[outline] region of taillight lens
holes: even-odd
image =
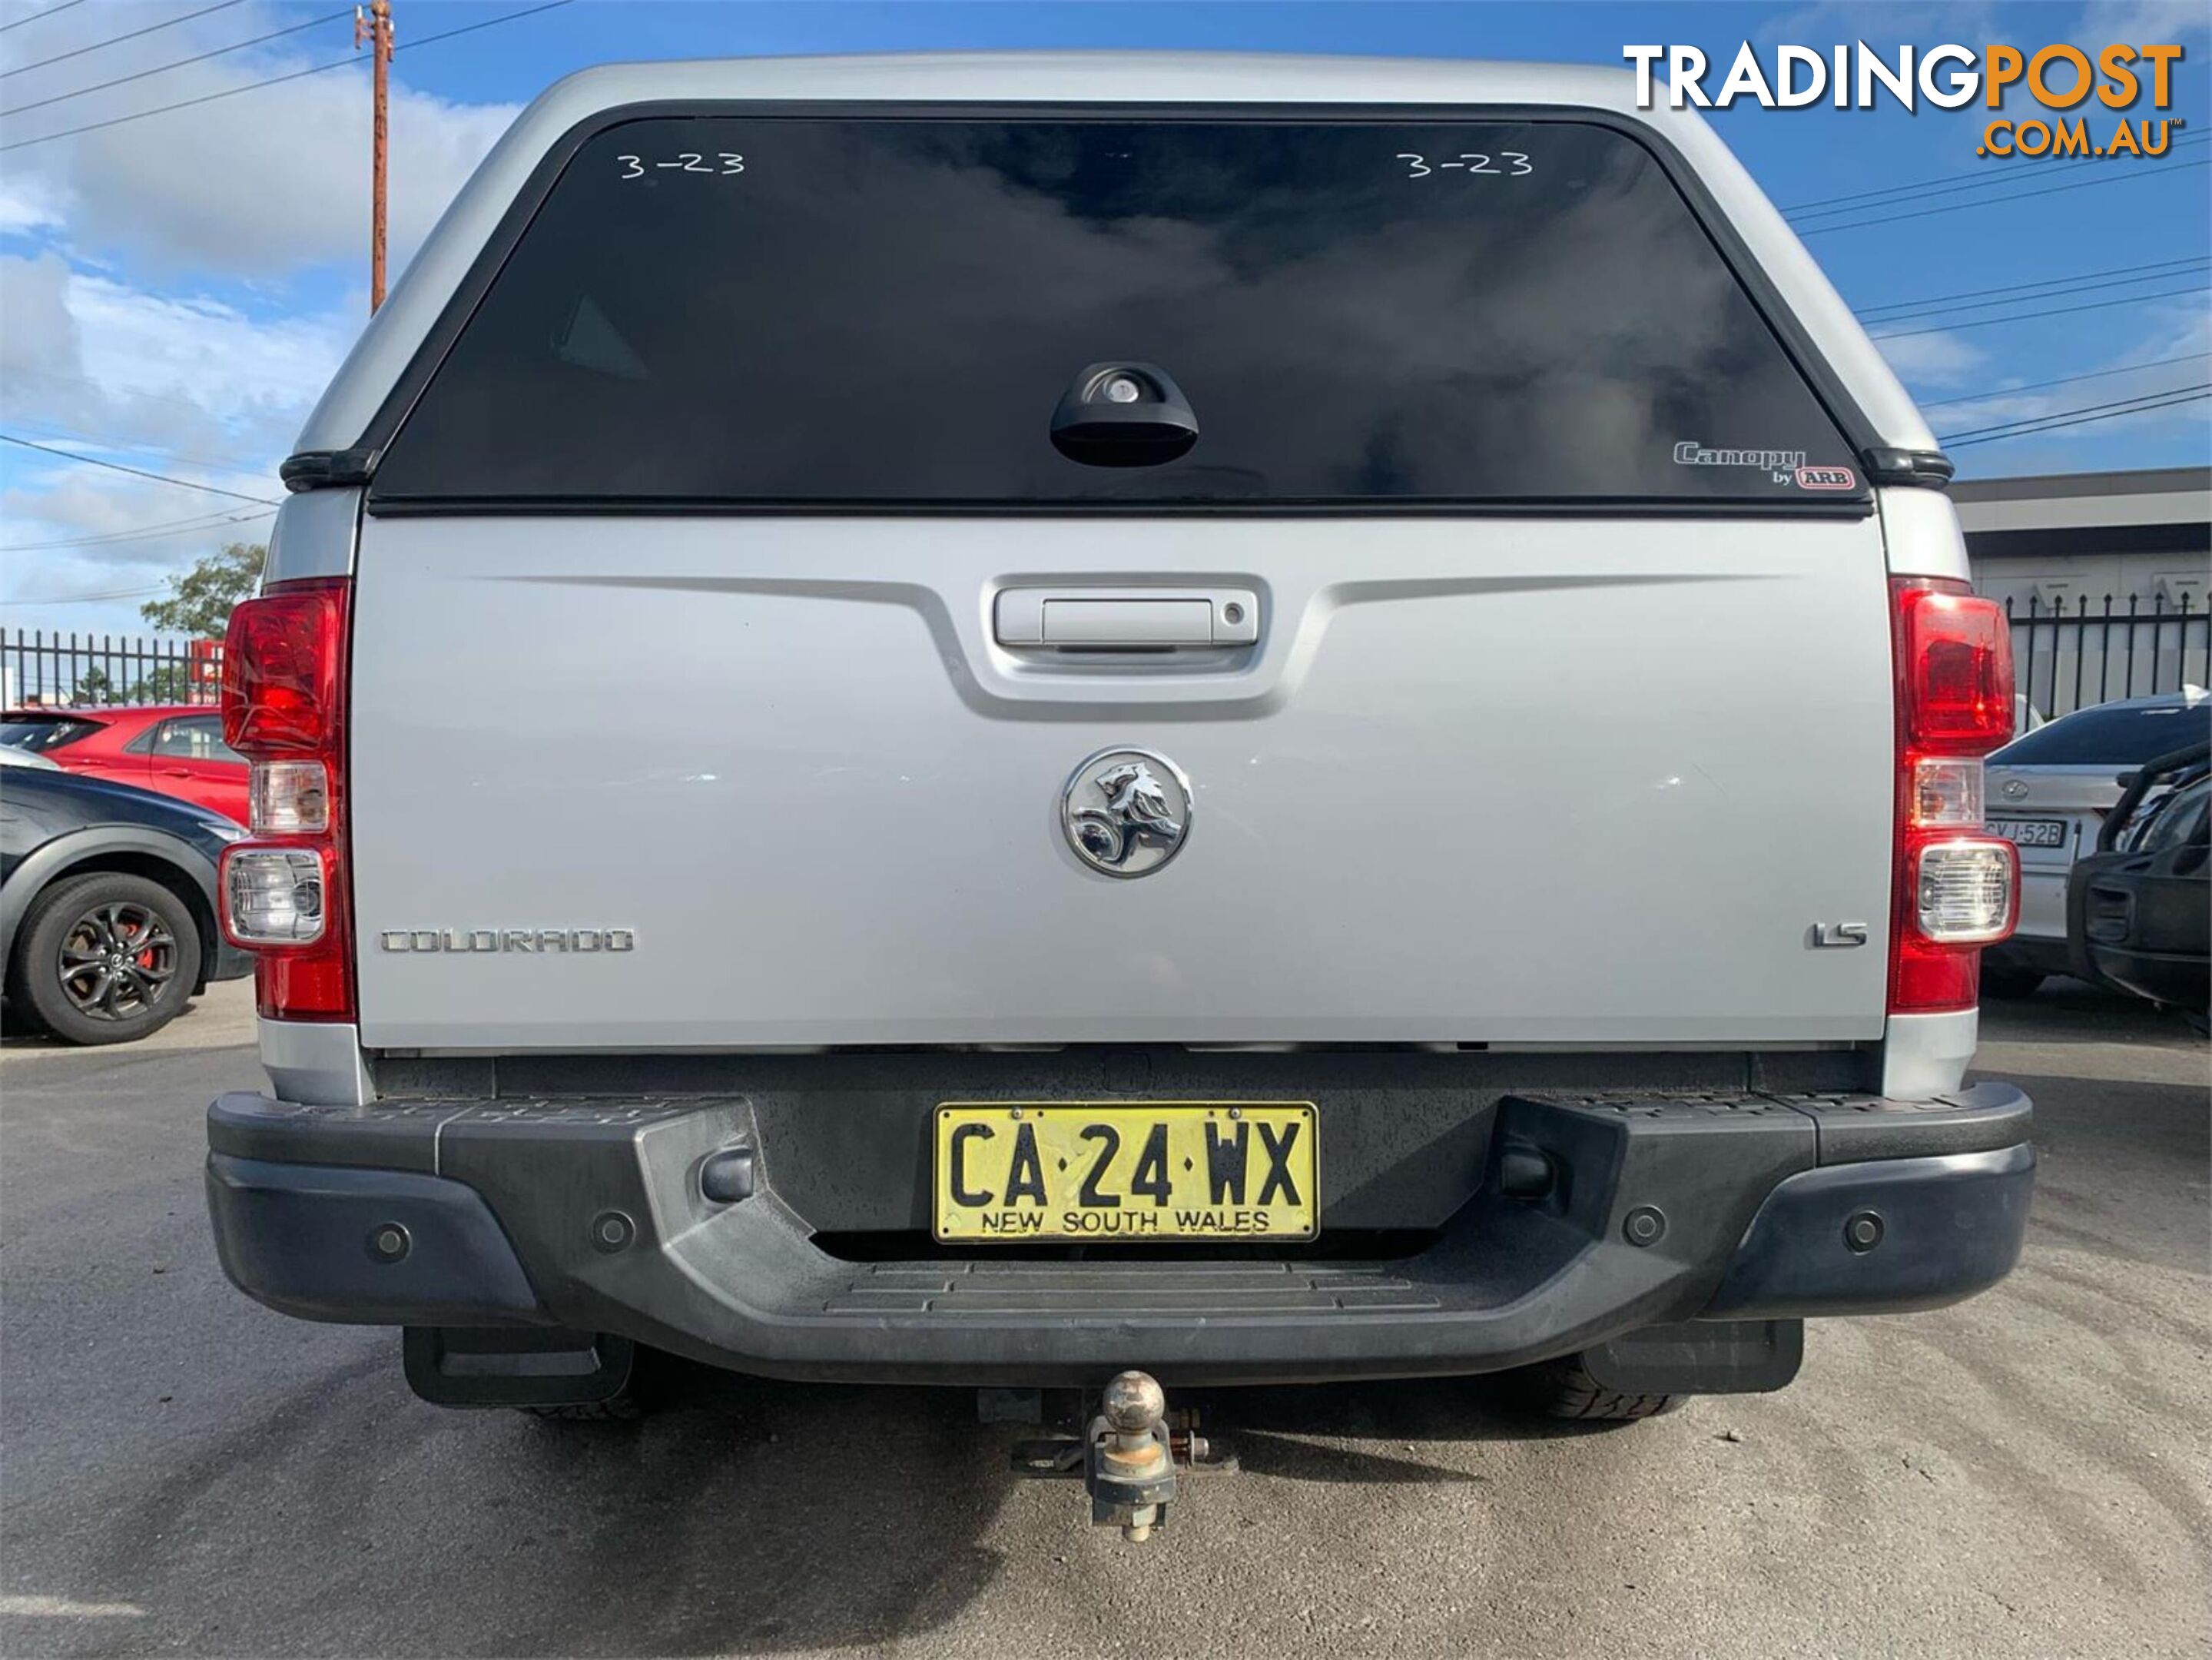
[[[249,827],[255,835],[319,833],[331,828],[328,769],[322,761],[252,762],[249,775]]]
[[[356,1015],[343,812],[346,657],[350,583],[342,578],[276,584],[235,609],[229,622],[224,659],[223,718],[226,738],[250,763],[250,840],[231,845],[223,854],[218,891],[225,933],[234,943],[257,953],[259,1012],[269,1018],[349,1020]]]
[[[301,847],[247,846],[233,853],[224,864],[223,897],[228,929],[234,941],[252,948],[313,944],[325,931],[328,884],[325,858],[319,850]]]
[[[1961,839],[1921,845],[1915,856],[1913,890],[1917,932],[1925,939],[1936,944],[1982,946],[2000,941],[2012,933],[2017,904],[2017,857],[2010,843],[1987,838]]]
[[[1901,689],[1911,694],[1900,705],[1901,735],[1905,745],[1925,752],[1980,757],[2007,742],[2014,720],[2013,677],[2008,624],[1996,602],[1970,593],[1964,583],[1898,578],[1894,583]]]
[[[1899,763],[1890,1001],[1893,1013],[1969,1009],[1978,1001],[1979,949],[2008,937],[2017,920],[2018,858],[2010,842],[1984,834],[1984,757],[2008,739],[2014,717],[2009,629],[1997,604],[1972,594],[1963,582],[1902,577],[1893,581]]]
[[[231,747],[252,759],[296,757],[321,757],[335,745],[343,716],[343,660],[349,584],[342,579],[273,584],[264,595],[236,606],[228,626],[223,670],[222,708],[225,739]]]

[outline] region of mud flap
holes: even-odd
[[[627,1337],[544,1328],[447,1328],[410,1326],[404,1329],[403,1352],[406,1380],[417,1396],[434,1404],[461,1408],[592,1406],[615,1398],[630,1381],[635,1347]]]
[[[1626,1394],[1723,1394],[1776,1391],[1790,1384],[1799,1371],[1803,1350],[1803,1322],[1798,1318],[1758,1321],[1696,1321],[1655,1326],[1628,1333],[1584,1352],[1582,1360],[1595,1380],[1606,1389]]]

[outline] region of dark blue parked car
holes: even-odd
[[[132,1041],[164,1025],[210,982],[248,973],[252,958],[223,943],[216,918],[216,862],[224,846],[246,834],[242,827],[211,812],[141,789],[32,765],[0,766],[0,952],[11,1029],[34,1027],[70,1042],[92,1044]]]

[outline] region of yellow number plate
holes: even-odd
[[[934,1235],[939,1242],[1017,1243],[1030,1241],[1142,1243],[1171,1239],[1308,1239],[1317,1232],[1316,1110],[1310,1103],[944,1103],[935,1113]]]

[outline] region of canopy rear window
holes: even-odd
[[[375,476],[372,504],[1050,506],[1091,503],[1339,507],[1562,502],[1808,504],[1863,500],[1851,451],[1686,202],[1650,151],[1626,134],[1589,122],[749,117],[634,119],[599,132],[576,149],[390,444]],[[1104,467],[1067,458],[1050,439],[1054,414],[1087,366],[1155,365],[1182,395],[1200,435],[1186,453],[1153,465]]]

